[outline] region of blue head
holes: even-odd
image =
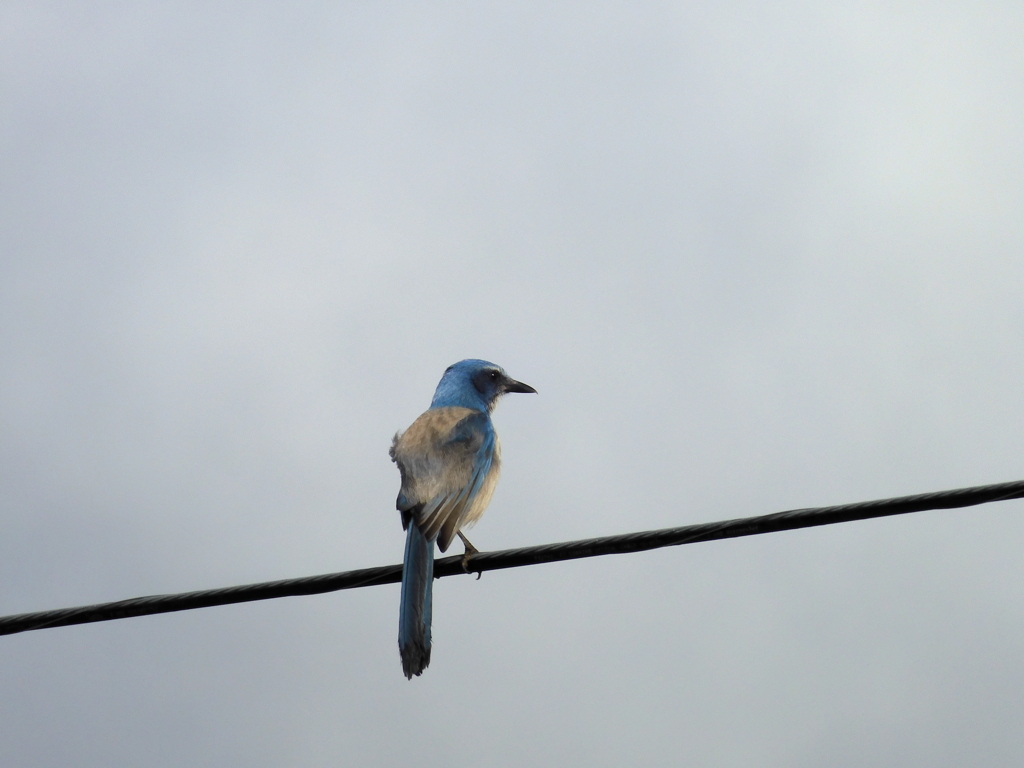
[[[438,407],[459,406],[487,412],[492,411],[500,395],[510,392],[536,393],[535,389],[523,383],[510,378],[501,367],[487,361],[475,359],[467,359],[449,366],[438,385],[431,403],[432,408]]]

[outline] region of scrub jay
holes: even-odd
[[[467,556],[477,551],[460,531],[476,522],[489,503],[499,476],[500,447],[490,416],[499,397],[507,392],[535,393],[536,389],[510,378],[501,367],[483,360],[467,359],[448,367],[438,385],[430,406],[405,432],[396,434],[389,453],[401,472],[401,486],[396,505],[407,533],[402,579],[399,636],[399,646],[404,673],[408,679],[421,674],[429,663],[434,544],[444,553],[457,534],[463,541]]]

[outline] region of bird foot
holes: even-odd
[[[471,557],[476,554],[479,554],[479,550],[469,542],[469,540],[461,532],[457,532],[464,545],[465,549],[461,564],[465,573],[469,574],[473,572],[469,568]],[[477,571],[477,580],[479,580],[482,574],[482,571]]]

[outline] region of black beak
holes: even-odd
[[[537,390],[530,386],[524,383],[509,378],[505,380],[504,388],[504,392],[509,393],[537,393]]]

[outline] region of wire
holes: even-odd
[[[473,573],[612,554],[638,552],[664,547],[777,532],[930,510],[959,508],[1024,497],[1024,480],[1006,483],[965,488],[827,507],[799,509],[752,517],[475,554],[469,557],[469,570]],[[351,571],[176,594],[148,596],[107,603],[0,617],[0,635],[50,628],[292,596],[308,595],[401,582],[402,565],[396,564]],[[464,574],[463,556],[450,556],[435,561],[434,578]]]

